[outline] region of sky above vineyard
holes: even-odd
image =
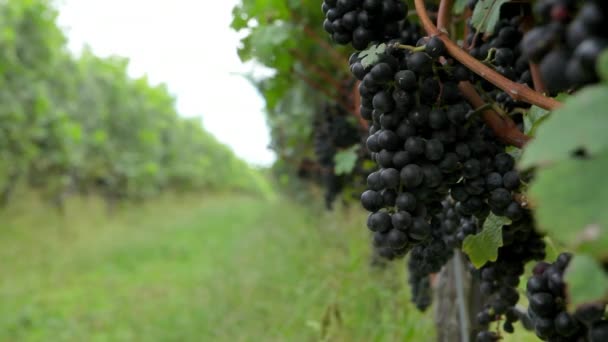
[[[255,89],[241,74],[252,71],[258,74],[265,72],[250,64],[242,64],[236,54],[239,36],[229,28],[232,8],[238,0],[224,0],[215,2],[211,8],[206,1],[194,0],[62,0],[60,4],[60,24],[66,31],[71,51],[78,52],[86,43],[100,56],[117,55],[128,57],[131,61],[129,72],[136,77],[147,74],[153,83],[167,83],[171,92],[177,96],[178,111],[185,116],[202,116],[205,127],[221,141],[230,146],[238,156],[253,164],[269,165],[274,159],[274,155],[267,147],[269,143],[269,135],[263,112],[264,102]]]

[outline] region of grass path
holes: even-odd
[[[409,304],[402,263],[397,263],[385,272],[371,270],[368,266],[368,242],[360,213],[344,211],[334,215],[313,211],[285,201],[268,201],[237,195],[222,195],[203,199],[167,198],[140,206],[130,206],[109,217],[96,201],[70,203],[66,218],[58,217],[37,204],[23,204],[0,214],[0,341],[316,341],[323,339],[330,341],[433,341],[431,314],[420,315]]]

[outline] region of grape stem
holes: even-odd
[[[476,112],[481,112],[484,121],[493,131],[498,138],[505,143],[521,148],[530,140],[530,137],[521,132],[513,121],[506,115],[501,116],[495,111],[487,107],[487,105],[471,83],[467,81],[462,81],[457,85],[464,98],[466,98]],[[451,12],[451,5],[453,4],[451,0],[442,0],[440,6],[441,12],[448,12],[439,16],[439,18],[447,18]],[[438,21],[438,26],[443,30],[446,19],[441,20],[443,21]],[[444,58],[440,58],[441,63],[445,65],[447,62]],[[416,0],[417,10],[419,10],[418,1]],[[426,29],[429,24],[424,24]],[[421,8],[424,12],[424,7]],[[464,55],[467,53],[463,51]]]
[[[407,50],[413,52],[418,52],[425,51],[426,47],[425,45],[424,45],[417,47],[409,45],[397,44],[393,44],[392,47],[400,49]]]
[[[477,60],[459,47],[456,43],[451,40],[447,34],[441,31],[436,27],[427,14],[424,0],[415,0],[415,7],[421,23],[428,35],[432,36],[436,36],[443,41],[447,51],[452,57],[483,78],[504,91],[516,101],[523,101],[548,110],[552,110],[560,107],[560,102],[545,96],[521,84],[511,81]],[[443,5],[444,11],[449,12],[450,7]],[[439,18],[446,16],[440,13]]]
[[[530,71],[532,78],[534,87],[537,92],[542,93],[547,93],[547,91],[544,82],[540,73],[539,65],[534,63],[530,63],[529,66]]]
[[[484,121],[493,131],[496,136],[502,141],[508,144],[521,148],[530,140],[530,137],[521,132],[513,121],[509,117],[501,116],[491,109],[482,110],[482,116]],[[472,84],[466,81],[462,81],[457,85],[462,94],[473,107],[475,110],[483,107],[485,103],[472,85]]]

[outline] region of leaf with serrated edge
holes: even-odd
[[[539,227],[556,240],[583,251],[587,251],[599,257],[608,257],[608,179],[605,174],[608,169],[608,150],[599,155],[587,160],[574,159],[562,162],[547,168],[539,169],[536,176],[529,189],[529,195],[536,207],[535,213]]]
[[[500,17],[500,7],[510,0],[479,0],[476,5],[473,12],[472,19],[472,23],[475,28],[480,32],[485,33],[493,33],[496,26]]]
[[[608,148],[608,135],[606,131],[608,124],[608,115],[605,114],[608,107],[608,85],[597,85],[580,90],[576,96],[568,97],[561,107],[554,111],[536,131],[536,137],[525,148],[519,166],[525,168],[544,165],[572,158],[573,153],[582,148],[588,156],[592,156]]]
[[[335,167],[334,171],[336,175],[339,175],[351,173],[355,166],[358,158],[357,154],[358,144],[349,148],[341,151],[335,154],[334,159],[335,163]]]
[[[386,43],[381,44],[372,46],[366,50],[362,51],[358,56],[362,58],[361,62],[364,68],[374,64],[379,60],[379,56],[383,54],[386,50]]]
[[[603,269],[593,257],[585,254],[575,255],[569,264],[564,275],[564,279],[567,285],[567,290],[568,302],[572,309],[582,304],[590,303],[607,298],[608,292],[608,277]]]
[[[502,227],[511,223],[509,219],[505,217],[500,217],[491,213],[485,220],[483,228],[481,232],[475,235],[471,235],[464,239],[462,249],[468,256],[473,265],[477,268],[481,267],[489,261],[496,261],[498,254],[498,249],[503,246],[502,233]]]
[[[603,153],[588,160],[575,159],[564,161],[550,167],[539,169],[529,189],[529,196],[536,207],[535,215],[539,228],[548,233],[552,238],[573,248],[601,257],[608,257],[608,179],[605,174],[608,169],[608,150]]]

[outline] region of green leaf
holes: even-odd
[[[524,168],[535,166],[540,166],[569,159],[576,150],[584,149],[588,156],[592,156],[608,148],[608,134],[605,133],[608,126],[608,115],[605,114],[608,107],[608,85],[596,85],[582,90],[575,96],[569,97],[560,108],[554,111],[544,124],[537,128],[536,138],[527,145],[524,151],[520,166]]]
[[[367,50],[360,52],[359,57],[362,58],[361,62],[364,68],[366,68],[378,62],[379,58],[386,50],[386,44],[382,42],[382,44],[370,46]]]
[[[522,151],[521,149],[514,146],[508,146],[505,148],[505,152],[511,155],[515,160],[519,160],[521,157]]]
[[[608,178],[605,173],[608,168],[608,150],[600,155],[587,160],[573,159],[556,164],[552,167],[539,169],[536,176],[529,189],[529,195],[532,201],[536,206],[535,214],[539,228],[547,232],[552,238],[573,248],[579,249],[601,257],[608,257]]]
[[[496,261],[498,254],[498,249],[503,246],[502,233],[502,227],[511,223],[509,219],[505,217],[500,217],[491,213],[485,220],[483,228],[481,232],[475,235],[468,236],[463,243],[463,250],[468,256],[472,263],[476,268],[480,268],[489,261]]]
[[[598,74],[604,82],[608,82],[608,49],[603,51],[598,58],[596,66],[596,71],[597,69]]]
[[[567,285],[567,295],[572,309],[580,305],[595,302],[595,301],[605,299],[608,294],[608,277],[603,269],[594,258],[588,255],[583,254],[579,255],[575,255],[565,271],[564,278]]]
[[[456,0],[453,6],[453,13],[458,15],[463,13],[467,6],[468,2],[468,0]]]
[[[493,33],[496,26],[500,17],[500,7],[510,0],[479,0],[475,7],[472,17],[472,23],[475,28],[480,32],[485,33]]]
[[[545,256],[544,261],[550,262],[554,262],[557,258],[559,256],[560,252],[551,238],[547,236],[546,235],[543,239],[545,243]]]
[[[334,171],[336,175],[340,175],[347,174],[351,173],[355,166],[358,158],[357,153],[358,147],[360,146],[356,145],[341,151],[337,153],[334,157],[335,165],[335,169]]]
[[[524,116],[524,133],[533,137],[536,129],[544,120],[548,116],[550,112],[544,109],[537,106],[532,106]]]

